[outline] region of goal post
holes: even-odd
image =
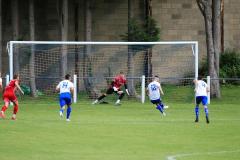
[[[37,78],[37,89],[43,90],[47,88],[50,95],[53,84],[56,85],[56,81],[60,81],[62,77],[61,73],[61,57],[62,48],[67,49],[67,70],[72,76],[75,82],[74,102],[77,102],[77,94],[87,91],[88,97],[94,99],[105,90],[109,83],[118,72],[123,70],[127,77],[130,86],[135,86],[132,92],[143,104],[145,101],[145,89],[147,84],[153,75],[159,75],[161,80],[162,81],[167,84],[168,82],[177,84],[181,81],[186,81],[186,77],[192,80],[194,78],[198,78],[198,41],[173,41],[151,42],[87,42],[65,41],[10,41],[7,46],[9,57],[9,75],[11,80],[15,71],[14,60],[15,52],[18,52],[19,57],[18,62],[20,67],[19,71],[25,78],[26,85],[30,85],[29,80],[31,76],[29,70],[33,69]],[[34,48],[35,55],[34,66],[29,65],[31,52],[30,47]],[[43,83],[49,83],[44,87]],[[189,79],[187,83],[191,83]],[[67,47],[61,47],[65,45]]]

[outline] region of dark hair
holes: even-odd
[[[202,74],[201,76],[200,74],[198,77],[198,80],[202,80],[203,78]]]
[[[14,74],[13,79],[17,79],[19,76],[19,74]]]
[[[65,79],[69,80],[71,76],[70,74],[66,74],[65,77]]]
[[[155,75],[154,78],[157,77],[155,78],[159,78],[159,76]]]

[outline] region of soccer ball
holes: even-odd
[[[164,106],[164,110],[165,109],[169,108],[169,106]]]

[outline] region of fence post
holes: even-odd
[[[211,88],[210,83],[210,76],[207,76],[207,83],[209,90],[209,92],[207,92],[208,102],[209,105],[210,103],[210,86]]]
[[[6,87],[9,83],[10,81],[9,77],[10,78],[8,74],[6,76]]]
[[[73,102],[76,103],[77,101],[77,76],[78,75],[74,74],[73,79],[74,89],[73,98]]]
[[[145,75],[142,75],[141,80],[142,78],[141,87],[141,102],[144,103],[145,101]]]

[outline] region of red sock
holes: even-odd
[[[13,110],[13,114],[17,114],[18,110],[18,105],[15,105]]]
[[[7,107],[5,105],[3,106],[1,111],[5,112],[7,109]]]

